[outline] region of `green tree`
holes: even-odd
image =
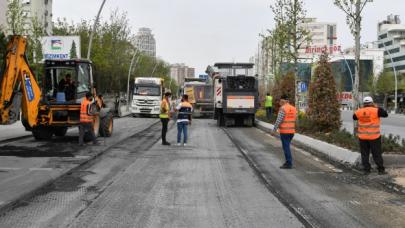
[[[332,74],[331,64],[328,61],[328,56],[325,52],[320,58],[320,59],[314,73],[313,79],[310,85],[309,90],[308,108],[307,113],[308,117],[313,123],[314,128],[322,132],[330,132],[333,130],[340,129],[341,125],[340,116],[340,105],[337,98],[337,94],[336,83],[333,75]]]
[[[7,38],[4,32],[0,27],[0,29],[0,61],[0,77],[2,76],[3,70],[6,51],[7,42]]]
[[[70,51],[70,58],[73,59],[77,58],[77,53],[76,49],[77,49],[75,41],[73,39]]]
[[[304,0],[276,0],[274,4],[271,7],[274,14],[274,19],[276,23],[277,36],[279,36],[279,42],[284,47],[280,47],[280,50],[285,51],[287,62],[288,64],[291,60],[293,64],[294,73],[295,77],[294,82],[297,85],[298,81],[298,65],[299,51],[303,46],[308,44],[311,39],[308,32],[303,25],[304,25],[306,16],[306,11],[304,7]],[[298,92],[298,87],[296,87],[296,90],[294,94],[295,99],[295,105],[298,106],[299,93]]]
[[[9,0],[8,2],[7,13],[6,13],[8,28],[13,35],[25,35],[27,32],[25,26],[25,20],[26,18],[23,11],[22,4],[21,0]]]
[[[395,81],[393,72],[389,71],[385,71],[381,73],[376,82],[375,87],[375,92],[378,94],[383,96],[384,97],[383,104],[385,109],[386,109],[388,105],[387,103],[389,94],[394,92],[395,85]]]

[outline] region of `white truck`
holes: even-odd
[[[213,67],[209,65],[206,72],[209,74],[213,81],[214,113],[214,117],[217,121],[217,126],[245,125],[253,127],[255,119],[255,113],[258,107],[258,82],[256,76],[248,76],[249,70],[253,68],[253,63],[215,63]]]
[[[163,85],[163,79],[159,78],[149,77],[139,77],[135,79],[132,101],[130,109],[133,116],[139,116],[143,115],[150,116],[158,116],[160,113],[160,106],[163,95],[164,90]]]

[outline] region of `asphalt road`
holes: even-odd
[[[389,135],[389,134],[393,134],[394,136],[398,135],[403,139],[405,139],[405,115],[395,114],[389,114],[389,118],[382,118],[382,123],[381,128],[382,134]],[[341,115],[344,128],[351,132],[353,132],[353,121],[352,119],[353,113],[352,111],[344,110]]]
[[[190,130],[190,141],[188,147],[176,146],[164,147],[159,143],[160,126],[156,125],[112,147],[95,161],[58,180],[51,186],[13,209],[0,216],[0,227],[252,227],[405,227],[405,197],[387,191],[374,181],[381,176],[373,175],[367,177],[334,167],[303,151],[294,149],[294,170],[282,170],[278,168],[283,162],[281,146],[278,140],[255,128],[228,128],[229,137],[223,129],[217,128],[213,120],[195,120]],[[169,132],[168,140],[174,144],[176,131],[173,126]],[[240,151],[244,152],[253,163],[249,164]]]

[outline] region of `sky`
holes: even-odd
[[[157,56],[170,63],[184,63],[189,66],[196,68],[196,75],[204,72],[207,66],[215,62],[236,61],[246,62],[257,52],[259,35],[274,27],[273,13],[269,7],[275,0],[107,0],[101,15],[106,20],[112,11],[117,8],[122,12],[127,12],[133,34],[141,27],[147,27],[151,28],[157,42]],[[304,0],[307,17],[316,17],[319,21],[337,23],[337,43],[346,48],[354,46],[354,41],[346,22],[345,14],[333,4],[333,0]],[[376,39],[378,21],[384,20],[390,13],[401,15],[401,20],[405,23],[405,10],[404,0],[374,0],[365,7],[363,17],[362,42],[372,41]],[[102,0],[53,0],[53,18],[65,18],[69,21],[77,22],[83,19],[94,19],[101,4]]]

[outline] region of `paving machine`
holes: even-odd
[[[113,131],[113,118],[112,113],[109,108],[106,108],[101,97],[96,96],[96,92],[92,72],[92,63],[88,60],[82,60],[78,59],[70,60],[45,60],[44,66],[45,72],[41,82],[41,88],[38,82],[26,59],[25,53],[27,42],[26,38],[16,35],[11,37],[7,46],[5,62],[0,79],[0,124],[4,125],[13,123],[20,119],[26,130],[31,131],[36,140],[52,139],[53,135],[60,136],[64,136],[69,128],[80,125],[80,105],[83,98],[87,92],[92,92],[96,100],[94,109],[98,111],[94,119],[94,126],[93,130],[95,134],[105,137],[111,136]],[[60,90],[60,82],[65,79],[68,74],[71,79],[71,89],[69,94]],[[88,134],[85,138],[89,138]]]
[[[208,66],[206,73],[212,78],[213,82],[214,112],[214,117],[217,121],[218,126],[244,125],[253,126],[255,119],[255,114],[259,104],[258,99],[258,79],[254,76],[249,76],[249,69],[253,68],[254,63],[215,63],[214,66]]]

